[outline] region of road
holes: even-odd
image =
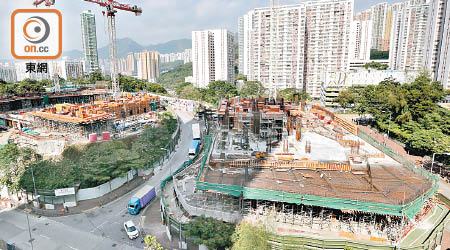
[[[103,249],[107,250],[114,249],[143,249],[144,244],[142,240],[129,240],[123,228],[123,221],[132,220],[138,227],[141,219],[141,215],[133,216],[127,212],[127,206],[128,202],[135,191],[132,191],[112,202],[94,210],[81,214],[63,217],[47,218],[29,215],[32,238],[36,239],[33,241],[34,249],[42,250],[61,249],[98,250]],[[185,112],[178,113],[183,122],[181,125],[181,140],[176,151],[160,170],[155,171],[155,175],[142,185],[148,184],[157,187],[157,194],[160,195],[160,185],[161,181],[169,176],[170,172],[187,160],[188,151],[192,135],[191,124],[194,122],[189,114]],[[14,242],[20,249],[31,249],[31,245],[28,241],[29,237],[26,215],[24,212],[17,210],[0,211],[0,238],[10,242]]]

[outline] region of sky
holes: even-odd
[[[143,9],[142,16],[136,16],[132,13],[119,10],[116,19],[117,38],[129,37],[142,45],[147,45],[161,43],[173,40],[191,37],[191,31],[208,29],[225,28],[235,32],[237,28],[237,22],[238,18],[254,8],[270,6],[270,0],[118,0],[119,2],[137,5]],[[82,50],[81,36],[80,13],[88,9],[92,10],[96,15],[98,43],[99,48],[108,44],[107,27],[106,17],[102,15],[103,8],[95,4],[79,0],[56,0],[56,4],[51,8],[57,8],[63,15],[63,51],[78,50]],[[35,8],[32,4],[34,0],[15,0],[11,1],[1,0],[0,15],[0,29],[3,33],[0,37],[0,59],[13,59],[10,52],[11,14],[15,9],[30,9]],[[355,12],[361,11],[379,2],[398,2],[402,0],[355,0]],[[289,4],[299,2],[301,0],[280,0],[280,4]],[[48,8],[44,6],[40,8]]]

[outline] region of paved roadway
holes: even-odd
[[[141,219],[140,214],[136,216],[130,215],[127,211],[127,204],[134,191],[132,191],[118,199],[99,208],[82,214],[63,217],[47,218],[29,215],[32,238],[34,238],[33,244],[35,249],[40,250],[64,249],[95,250],[106,249],[104,250],[119,249],[143,249],[144,244],[141,239],[129,240],[123,228],[123,221],[132,220],[138,226]],[[157,171],[153,177],[143,184],[149,184],[157,187],[157,193],[160,194],[160,184],[162,180],[169,176],[172,165],[173,171],[188,159],[188,151],[192,135],[191,124],[193,123],[192,118],[187,112],[181,113],[180,111],[178,115],[183,119],[181,138],[177,150],[165,164],[161,170]],[[29,237],[26,214],[19,210],[13,210],[9,211],[0,211],[0,238],[9,242],[14,242],[20,249],[31,249],[31,245],[28,241]]]

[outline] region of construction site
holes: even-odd
[[[0,124],[7,128],[8,132],[1,134],[5,143],[12,141],[21,146],[27,146],[36,149],[38,153],[48,156],[55,156],[61,154],[65,147],[72,144],[79,143],[103,141],[108,140],[112,137],[116,138],[139,132],[139,129],[149,124],[156,122],[156,112],[160,107],[159,97],[147,94],[140,94],[136,95],[126,94],[119,98],[97,98],[87,102],[58,103],[41,109],[35,109],[29,112],[21,110],[5,113],[0,116]]]
[[[185,223],[193,216],[204,215],[231,222],[244,220],[254,223],[269,222],[276,234],[369,242],[393,247],[403,242],[413,230],[415,235],[424,223],[430,228],[429,218],[437,212],[448,221],[448,209],[438,202],[434,195],[437,189],[436,179],[416,165],[406,165],[395,160],[360,137],[357,125],[319,106],[293,103],[274,99],[253,99],[236,98],[222,101],[217,112],[218,118],[210,137],[205,137],[203,153],[192,166],[174,176],[173,183],[167,183],[167,196],[170,214]]]

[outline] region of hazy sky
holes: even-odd
[[[190,38],[192,30],[198,30],[214,28],[226,28],[237,32],[237,18],[255,7],[264,7],[269,5],[270,0],[124,0],[117,0],[121,2],[126,2],[140,6],[143,10],[143,14],[137,17],[133,14],[119,10],[116,18],[117,38],[129,37],[143,45],[148,45],[184,38]],[[81,50],[80,12],[90,9],[96,14],[98,46],[102,47],[108,43],[106,19],[102,14],[103,7],[81,0],[56,0],[55,8],[61,11],[63,18],[63,52],[75,49]],[[0,17],[0,29],[3,33],[0,37],[0,59],[11,59],[10,48],[10,16],[15,9],[28,8],[34,8],[32,4],[33,0],[1,0]],[[383,0],[355,0],[355,11],[360,11]],[[281,4],[300,2],[300,0],[280,0]],[[402,0],[384,0],[388,2],[398,2]]]

